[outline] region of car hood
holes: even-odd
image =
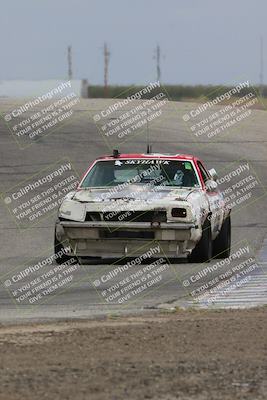
[[[149,188],[148,185],[129,185],[125,188],[118,189],[118,187],[110,188],[104,188],[80,189],[73,193],[72,199],[81,202],[89,203],[96,202],[104,202],[117,200],[132,201],[147,201],[164,200],[162,199],[170,200],[174,200],[174,199],[183,201],[188,199],[189,195],[193,193],[198,193],[202,190],[199,188],[186,188],[160,187],[154,186],[153,188]]]

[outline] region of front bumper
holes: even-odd
[[[127,227],[127,229],[154,229],[157,227],[153,223],[145,222],[123,222],[117,221],[113,222],[111,221],[107,223],[102,221],[77,222],[69,221],[64,221],[59,224],[65,228],[95,228],[114,229],[118,229]],[[188,230],[197,226],[192,223],[170,223],[162,222],[158,224],[159,229],[178,230]]]
[[[61,221],[56,224],[56,233],[58,240],[62,243],[67,239],[73,251],[71,255],[75,255],[79,257],[116,257],[131,256],[132,253],[137,254],[139,248],[146,246],[154,240],[160,244],[161,252],[158,256],[180,257],[184,257],[189,254],[194,246],[193,243],[198,240],[198,227],[192,223],[161,222],[163,223],[137,222],[129,222],[111,221],[107,222],[103,221],[76,222],[72,221]]]

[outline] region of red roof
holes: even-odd
[[[197,157],[192,156],[194,155],[182,154],[171,155],[165,154],[154,153],[149,154],[135,153],[124,153],[126,154],[121,154],[117,157],[114,157],[111,155],[99,157],[96,159],[105,159],[112,160],[120,158],[121,159],[135,158],[146,159],[153,159],[157,158],[162,159],[185,159],[192,160]]]

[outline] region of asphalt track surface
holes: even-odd
[[[36,263],[53,243],[54,223],[55,215],[51,215],[34,227],[23,230],[18,229],[3,200],[0,207],[1,250],[0,255],[0,322],[19,322],[31,319],[42,320],[53,318],[85,318],[104,314],[144,312],[160,304],[179,300],[181,304],[186,300],[188,292],[181,282],[204,268],[203,264],[192,264],[184,262],[172,262],[170,268],[164,273],[160,285],[139,295],[134,296],[132,300],[121,305],[106,302],[92,285],[92,280],[103,271],[107,271],[114,260],[84,266],[75,272],[75,281],[66,290],[55,296],[47,296],[45,301],[31,306],[16,303],[3,283],[10,272],[33,259]],[[209,139],[203,136],[196,138],[185,123],[181,116],[198,106],[192,103],[170,102],[164,110],[164,116],[149,126],[150,139],[153,144],[153,152],[168,153],[194,154],[202,159],[209,168],[215,167],[221,175],[232,163],[242,159],[248,162],[260,183],[253,189],[252,200],[236,207],[232,215],[232,242],[237,249],[247,243],[257,256],[266,234],[267,222],[266,189],[267,177],[267,142],[266,129],[267,115],[265,110],[253,110],[250,116],[221,134]],[[3,193],[39,171],[54,163],[63,157],[69,158],[80,176],[97,156],[111,153],[114,142],[112,137],[108,145],[104,140],[92,119],[92,115],[98,113],[114,101],[94,100],[82,100],[74,109],[74,114],[65,125],[57,129],[49,135],[29,142],[31,145],[23,149],[19,148],[2,118],[0,122],[0,189]],[[143,132],[115,145],[122,152],[146,152],[146,134]],[[0,103],[0,111],[3,115],[24,101],[2,99]],[[217,275],[211,273],[195,284],[199,287]],[[230,269],[226,265],[220,269],[220,274]],[[209,265],[213,265],[217,262],[213,259]],[[247,258],[242,256],[239,261]]]

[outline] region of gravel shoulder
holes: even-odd
[[[173,313],[159,312],[141,317],[136,316],[123,318],[115,315],[96,320],[64,321],[44,324],[0,325],[0,357],[1,361],[0,388],[0,400],[65,399],[118,400],[127,398],[131,400],[142,399],[168,400],[181,399],[230,399],[267,399],[267,317],[267,306],[259,309],[206,311],[202,310],[178,310]]]

